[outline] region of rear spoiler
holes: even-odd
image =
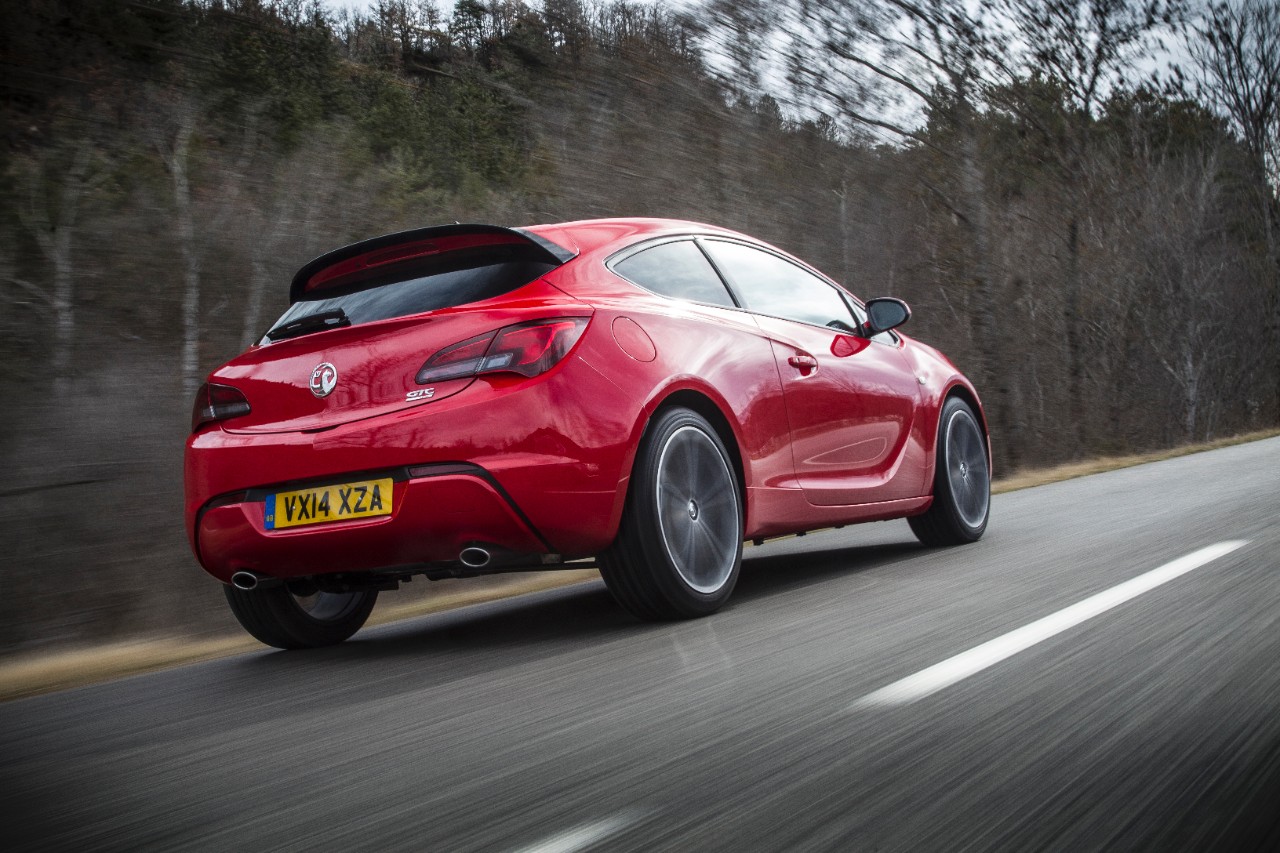
[[[368,239],[331,251],[312,260],[296,273],[290,287],[290,304],[318,295],[318,291],[338,293],[359,287],[360,283],[394,273],[402,265],[418,265],[433,257],[461,250],[481,250],[487,247],[518,247],[526,259],[539,261],[559,266],[578,254],[529,231],[482,224],[456,224],[409,230]]]

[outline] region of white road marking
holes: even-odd
[[[627,826],[636,821],[639,815],[631,813],[624,813],[571,829],[521,849],[515,853],[574,853],[585,849],[619,832]]]
[[[1227,541],[1203,548],[1079,602],[1071,606],[975,647],[871,693],[852,703],[851,710],[908,704],[939,691],[1051,637],[1246,545],[1248,541]]]

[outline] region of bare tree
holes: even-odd
[[[712,15],[725,34],[721,40],[737,80],[769,87],[769,77],[783,70],[760,62],[771,44],[782,44],[786,77],[793,89],[799,109],[833,113],[855,136],[886,137],[933,152],[931,167],[916,174],[924,193],[948,211],[966,235],[965,266],[950,283],[968,289],[966,322],[973,345],[973,359],[965,367],[981,386],[996,389],[993,407],[1004,435],[1000,451],[1004,462],[1016,464],[1018,421],[1000,414],[1011,411],[1009,371],[996,368],[1005,363],[996,330],[995,271],[992,264],[991,215],[985,161],[979,147],[980,108],[996,67],[993,59],[1005,51],[1003,34],[962,0],[883,0],[877,3],[834,0],[785,4],[779,15],[778,4],[713,2]],[[842,223],[847,221],[847,186],[836,191]]]
[[[180,322],[182,333],[179,368],[184,395],[193,395],[200,381],[201,299],[201,281],[206,252],[212,239],[219,235],[227,220],[236,211],[236,202],[248,179],[248,168],[260,144],[257,124],[261,105],[246,105],[240,143],[232,163],[211,182],[210,193],[216,202],[198,215],[196,193],[193,187],[193,141],[202,122],[207,121],[207,110],[197,95],[181,90],[154,91],[150,99],[151,123],[148,129],[152,142],[171,180],[174,235],[178,245],[182,267]]]
[[[1277,234],[1280,227],[1276,193],[1280,185],[1280,4],[1273,0],[1243,0],[1237,4],[1222,3],[1212,6],[1194,28],[1192,50],[1198,71],[1201,96],[1226,116],[1240,134],[1251,157],[1253,191],[1266,249],[1265,273],[1270,297],[1268,334],[1277,396],[1280,401],[1280,251]]]
[[[53,347],[52,370],[57,389],[63,389],[70,372],[76,332],[75,263],[74,238],[84,199],[103,179],[102,173],[93,168],[97,154],[91,141],[80,139],[68,143],[54,145],[17,159],[15,176],[18,189],[15,210],[22,225],[31,235],[50,268],[49,285],[41,286],[10,274],[6,275],[7,282],[37,300],[38,310],[53,318]]]
[[[179,368],[184,395],[189,396],[195,393],[199,368],[199,341],[200,327],[199,306],[201,269],[203,258],[196,246],[196,239],[190,176],[190,150],[197,119],[197,109],[190,99],[183,98],[172,108],[172,129],[156,139],[156,146],[172,182],[172,197],[174,208],[174,226],[182,261],[182,299],[180,313],[182,335]]]
[[[1222,381],[1223,349],[1217,343],[1231,326],[1231,247],[1222,232],[1220,153],[1212,149],[1186,156],[1166,157],[1149,164],[1130,204],[1118,206],[1109,238],[1125,240],[1131,278],[1111,285],[1128,295],[1117,311],[1133,311],[1151,357],[1164,371],[1174,390],[1174,400],[1180,412],[1180,440],[1189,442],[1209,437],[1205,428],[1206,414],[1215,401],[1216,390],[1227,384]]]
[[[563,56],[575,63],[580,61],[588,43],[587,13],[582,0],[543,0],[543,15],[550,45]]]
[[[1240,133],[1265,183],[1274,188],[1280,185],[1280,4],[1274,0],[1242,0],[1235,4],[1223,3],[1213,5],[1193,29],[1192,51],[1200,77],[1199,82],[1202,97],[1225,114]]]
[[[1059,101],[1046,110],[1026,109],[1014,99],[1001,104],[1039,131],[1044,150],[1056,163],[1065,193],[1062,233],[1065,245],[1063,332],[1066,338],[1068,363],[1067,388],[1070,421],[1066,434],[1075,457],[1084,452],[1084,428],[1088,421],[1085,394],[1087,344],[1085,333],[1081,230],[1088,203],[1085,196],[1091,139],[1100,102],[1133,71],[1136,60],[1157,47],[1161,33],[1183,18],[1184,0],[1002,0],[995,9],[1020,49],[1002,63],[1006,79],[1035,78],[1050,84],[1044,90]]]
[[[344,218],[355,212],[368,216],[356,199],[342,196],[343,191],[366,190],[345,173],[341,150],[333,146],[336,140],[346,140],[348,135],[342,127],[328,127],[288,155],[279,155],[267,178],[241,203],[241,214],[236,220],[238,239],[246,248],[250,266],[239,343],[242,349],[258,341],[271,318],[265,311],[274,292],[277,299],[285,295],[290,274],[304,261],[330,247],[330,243],[346,239]]]

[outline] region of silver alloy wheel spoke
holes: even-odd
[[[735,566],[740,525],[739,506],[733,494],[732,473],[720,451],[710,437],[694,426],[684,426],[672,433],[660,453],[657,476],[657,507],[663,543],[677,572],[692,589],[705,594],[717,592],[729,578]]]
[[[987,513],[990,496],[989,468],[980,430],[976,422],[968,412],[963,410],[954,412],[947,424],[946,439],[948,479],[956,509],[962,521],[971,528],[981,527]]]

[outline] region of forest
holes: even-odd
[[[745,231],[810,261],[860,297],[900,296],[914,308],[908,333],[943,349],[975,382],[988,409],[996,475],[1088,457],[1148,450],[1276,426],[1280,420],[1280,2],[1259,0],[1197,5],[1178,0],[1003,0],[978,6],[959,0],[700,0],[675,6],[629,0],[459,0],[447,11],[431,0],[379,0],[370,11],[339,11],[305,0],[4,0],[0,44],[0,392],[0,538],[6,594],[0,598],[0,655],[133,637],[222,631],[232,627],[219,591],[189,555],[181,518],[182,456],[193,393],[208,371],[255,341],[286,306],[291,273],[313,256],[348,242],[402,229],[457,221],[520,225],[609,216],[683,217]]]

